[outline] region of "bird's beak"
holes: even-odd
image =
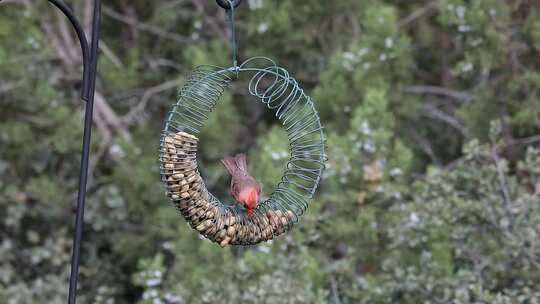
[[[248,203],[251,209],[252,208],[256,208],[259,198],[258,193],[254,191],[252,193],[251,191],[249,198]]]

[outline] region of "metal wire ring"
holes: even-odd
[[[196,143],[186,148],[179,148],[172,143],[173,137],[177,136],[184,137],[185,142],[192,141],[184,136],[196,136],[204,126],[204,122],[219,102],[223,93],[233,80],[240,76],[247,74],[251,75],[248,86],[249,93],[257,98],[271,110],[280,121],[288,136],[290,147],[289,151],[290,157],[280,181],[274,190],[264,202],[260,203],[252,217],[247,216],[243,208],[233,204],[222,203],[207,190],[197,171],[199,185],[195,187],[199,193],[192,192],[196,199],[175,199],[174,193],[169,192],[170,197],[193,227],[206,237],[217,242],[224,242],[223,238],[216,237],[216,229],[221,229],[228,221],[222,220],[228,217],[235,217],[234,222],[239,223],[243,230],[240,237],[224,241],[233,245],[249,245],[268,240],[289,230],[299,219],[307,208],[320,182],[326,161],[324,132],[317,112],[312,101],[285,69],[278,66],[270,59],[263,57],[254,57],[237,67],[225,68],[210,66],[200,66],[193,70],[178,94],[178,100],[169,114],[161,138],[161,175],[164,182],[171,189],[178,189],[187,183],[170,180],[175,174],[191,176],[188,170],[195,171],[198,166],[195,162]],[[193,206],[201,206],[200,197],[203,197],[204,210],[211,209],[214,215],[211,221],[216,227],[208,228],[206,222],[202,223]],[[170,154],[177,149],[184,149],[181,155]],[[183,170],[188,162],[189,169],[177,172],[173,170]],[[272,227],[269,232],[266,228]]]

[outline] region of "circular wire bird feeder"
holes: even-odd
[[[184,85],[179,91],[177,101],[168,115],[161,138],[160,149],[160,171],[163,182],[166,184],[168,196],[190,225],[205,237],[223,246],[232,245],[253,245],[263,241],[267,241],[290,230],[306,210],[319,184],[326,160],[325,147],[325,138],[318,114],[312,101],[289,74],[287,70],[276,65],[272,60],[262,57],[254,57],[239,65],[233,59],[234,67],[224,68],[206,65],[195,68],[188,77]],[[198,169],[196,157],[198,145],[198,135],[209,115],[218,104],[224,92],[234,80],[248,76],[248,91],[274,113],[287,133],[290,146],[290,158],[285,167],[281,180],[267,199],[259,204],[252,215],[248,216],[242,207],[223,203],[208,191]],[[233,8],[231,14],[233,20]]]

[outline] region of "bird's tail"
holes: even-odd
[[[246,155],[244,154],[239,154],[233,157],[229,156],[227,156],[222,160],[221,161],[229,173],[233,176],[237,175],[240,173],[247,173],[247,164]]]
[[[247,164],[246,155],[244,154],[238,154],[234,157],[236,164],[236,165],[238,168],[240,170],[247,173]]]

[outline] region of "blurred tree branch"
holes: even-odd
[[[133,16],[129,16],[123,15],[117,12],[108,6],[104,5],[103,10],[104,15],[121,22],[126,24],[138,30],[149,33],[164,39],[170,40],[181,43],[187,43],[191,41],[191,39],[171,32],[164,31],[159,27],[144,23],[139,21]]]
[[[444,122],[451,126],[455,129],[459,131],[464,138],[468,137],[468,131],[464,125],[457,118],[450,115],[439,109],[435,105],[428,103],[424,104],[424,109],[428,115],[430,117]]]
[[[450,98],[465,103],[470,101],[473,99],[473,95],[469,94],[470,93],[462,92],[458,91],[447,88],[436,86],[428,86],[425,85],[421,86],[411,86],[405,87],[403,91],[407,93],[420,94],[426,94],[442,96]]]
[[[436,13],[438,8],[439,2],[440,1],[432,1],[414,11],[398,22],[398,27],[406,27],[410,25],[419,18],[432,15]]]
[[[181,85],[184,79],[174,79],[176,80],[171,80],[147,89],[144,92],[139,102],[134,106],[132,106],[131,110],[122,118],[122,122],[127,125],[131,124],[138,120],[144,113],[147,105],[153,96],[162,92],[174,89]]]

